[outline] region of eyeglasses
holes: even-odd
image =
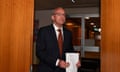
[[[66,14],[56,13],[53,15],[62,16],[66,16]]]

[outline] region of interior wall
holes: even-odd
[[[30,68],[32,56],[31,53],[32,49],[33,35],[33,23],[34,1],[32,0],[0,0],[0,72],[30,72]]]
[[[119,72],[120,70],[120,7],[119,9],[120,5],[120,0],[101,0],[101,24],[102,32],[101,36],[102,34],[101,43],[101,72]]]
[[[99,8],[97,7],[92,7],[88,8],[65,8],[66,12],[68,15],[73,15],[71,16],[76,15],[80,15],[83,14],[81,15],[85,14],[83,15],[88,14],[99,14]],[[50,24],[51,22],[51,14],[52,10],[38,10],[40,11],[35,11],[35,19],[38,20],[39,20],[39,27],[42,27]]]

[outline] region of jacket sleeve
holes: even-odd
[[[55,67],[56,65],[57,57],[55,58],[53,58],[47,54],[46,43],[45,39],[45,35],[44,30],[40,29],[38,33],[38,36],[36,42],[36,54],[40,61],[40,62],[44,62],[42,63],[49,65],[51,67]]]

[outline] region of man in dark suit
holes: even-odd
[[[63,23],[64,24],[66,19],[65,18],[66,14],[65,16],[65,12],[63,8],[59,7],[55,9],[54,9],[53,13],[51,17],[51,18],[53,22],[54,23],[50,25],[45,27],[40,28],[40,30],[39,30],[37,39],[36,44],[36,54],[40,61],[38,69],[38,72],[65,72],[65,68],[69,66],[69,63],[65,62],[65,53],[67,52],[71,52],[73,51],[72,38],[72,33],[70,31],[63,27]],[[61,45],[62,49],[59,49],[60,46],[58,42],[58,38],[59,34],[58,29],[61,29],[62,39],[62,43]],[[75,65],[78,67],[80,67],[81,66],[80,61]],[[62,52],[62,53],[60,52],[61,50]]]

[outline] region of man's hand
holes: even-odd
[[[77,67],[81,67],[81,63],[80,60],[79,60],[76,65]]]
[[[58,65],[60,68],[64,68],[64,69],[70,66],[71,65],[63,60],[60,60]],[[81,67],[81,62],[79,60],[76,65],[78,68]]]
[[[69,66],[69,63],[65,62],[64,60],[60,60],[58,65],[60,68],[64,68],[64,69]]]

